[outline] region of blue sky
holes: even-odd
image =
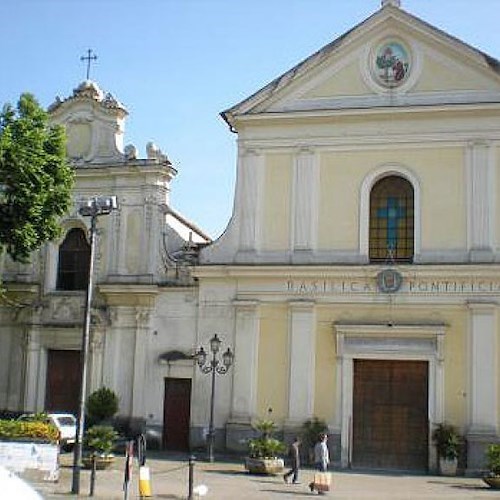
[[[171,205],[215,238],[223,231],[232,213],[236,158],[236,137],[219,116],[220,112],[245,98],[376,11],[381,6],[379,0],[24,0],[3,0],[0,4],[3,42],[0,77],[0,103],[15,102],[21,93],[27,91],[33,93],[45,108],[58,96],[67,97],[85,77],[85,67],[79,58],[91,47],[99,57],[91,72],[91,78],[122,102],[130,113],[126,123],[125,144],[134,143],[144,157],[146,143],[153,140],[168,156],[179,172],[172,184]],[[500,59],[500,0],[402,0],[402,8],[495,57]]]

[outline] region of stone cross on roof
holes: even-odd
[[[401,5],[401,0],[382,0],[381,5],[383,7],[390,5],[396,7],[400,7]]]

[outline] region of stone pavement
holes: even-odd
[[[377,473],[362,473],[346,471],[333,471],[334,488],[323,498],[349,500],[379,499],[384,500],[433,500],[500,499],[500,491],[491,490],[478,478],[455,477],[451,478],[438,476]],[[228,459],[211,463],[196,461],[194,469],[194,486],[204,484],[209,489],[205,499],[229,500],[266,499],[297,500],[303,498],[313,498],[317,496],[309,491],[308,484],[314,473],[312,469],[301,469],[299,485],[284,484],[282,476],[256,476],[247,474],[240,460]],[[188,492],[188,456],[149,452],[146,465],[150,468],[153,499],[186,499]],[[89,488],[89,471],[82,470],[80,496],[70,494],[72,473],[70,466],[72,459],[72,454],[64,454],[61,458],[61,476],[58,484],[36,482],[35,487],[47,500],[70,498],[88,498]],[[94,498],[100,500],[124,499],[123,480],[124,458],[117,456],[116,463],[107,471],[98,471]],[[134,461],[133,477],[129,486],[129,500],[139,498],[137,461]]]

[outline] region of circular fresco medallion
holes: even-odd
[[[411,67],[409,54],[405,47],[400,43],[395,41],[389,41],[380,45],[375,54],[374,69],[377,80],[386,87],[396,87],[402,84],[407,78]]]

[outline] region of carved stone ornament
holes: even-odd
[[[392,293],[397,292],[400,288],[402,284],[403,280],[401,273],[394,269],[385,269],[377,274],[377,286],[379,290],[384,293]]]
[[[82,304],[82,297],[71,297],[67,296],[59,297],[54,296],[50,298],[49,305],[47,312],[48,314],[45,319],[46,321],[58,323],[68,323],[79,322],[83,320]]]

